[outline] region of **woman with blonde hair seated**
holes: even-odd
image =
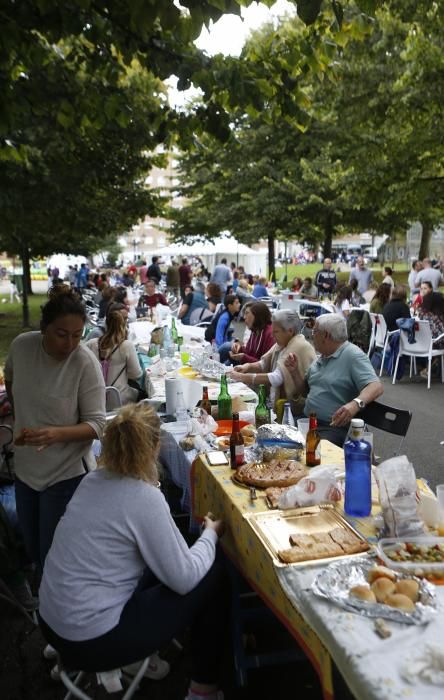
[[[137,401],[139,393],[137,389],[128,386],[128,380],[136,380],[140,378],[142,372],[134,345],[131,341],[127,340],[127,322],[125,316],[117,310],[107,314],[107,330],[100,338],[95,338],[86,342],[86,346],[90,349],[101,364],[106,387],[112,386],[119,390],[123,406],[128,403]]]
[[[189,700],[205,695],[206,700],[217,700],[220,696],[217,689],[218,669],[224,643],[224,630],[229,614],[224,564],[215,559],[217,541],[223,530],[222,522],[205,517],[205,529],[190,549],[175,524],[166,501],[159,487],[157,462],[160,440],[160,421],[153,409],[143,404],[125,406],[106,428],[99,468],[86,476],[72,499],[58,528],[46,561],[40,591],[40,624],[47,641],[58,651],[65,666],[86,671],[105,671],[130,665],[130,672],[135,672],[134,664],[149,656],[148,677],[159,679],[168,673],[168,664],[157,656],[156,651],[191,626],[192,681],[188,693]]]
[[[235,371],[231,371],[228,375],[236,381],[241,381],[250,386],[258,386],[262,384],[270,388],[270,396],[273,406],[279,398],[294,402],[299,400],[300,394],[296,387],[292,373],[285,367],[285,361],[290,354],[296,355],[303,374],[315,359],[316,355],[312,346],[301,333],[302,323],[297,312],[289,309],[275,311],[272,320],[272,332],[276,343],[265,353],[259,361],[238,366]]]

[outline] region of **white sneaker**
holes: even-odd
[[[57,658],[57,651],[49,644],[44,648],[43,653],[43,657],[48,660],[53,660]]]
[[[170,670],[170,664],[166,661],[160,658],[157,653],[152,653],[150,657],[148,665],[143,676],[155,680],[161,680],[167,676]],[[142,662],[136,662],[123,667],[122,670],[132,676],[135,676],[140,668]]]
[[[51,669],[50,674],[50,676],[53,681],[60,681],[60,673],[58,665],[57,664]]]

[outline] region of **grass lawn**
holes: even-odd
[[[289,282],[296,276],[303,278],[310,277],[314,280],[316,274],[323,266],[319,263],[312,263],[310,264],[300,265],[287,264],[289,265],[276,268],[276,275],[278,280],[285,276],[287,269],[287,279]],[[393,276],[395,283],[401,283],[406,284],[409,270],[409,265],[397,263]],[[342,262],[341,267],[341,272],[337,273],[338,280],[347,282],[349,277],[350,271],[348,264]],[[384,276],[383,269],[380,265],[376,263],[371,268],[376,282],[381,282]],[[332,269],[336,269],[338,265],[334,264]]]
[[[0,305],[0,371],[2,371],[10,343],[14,338],[24,330],[22,326],[22,305],[19,303],[10,304],[9,302]],[[46,294],[35,294],[29,296],[30,317],[32,329],[39,329],[40,307],[47,299]]]

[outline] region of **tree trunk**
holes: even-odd
[[[23,271],[23,291],[22,304],[23,326],[25,328],[29,328],[30,326],[29,306],[28,303],[29,286],[28,280],[30,280],[30,268],[29,251],[26,245],[23,245],[22,248],[21,259]]]
[[[32,296],[33,292],[32,288],[31,271],[29,262],[29,258],[26,272],[24,268],[23,273],[23,280],[24,286],[28,287],[27,288],[27,294]]]
[[[328,212],[326,219],[324,231],[324,237],[323,252],[324,258],[330,258],[332,250],[333,228],[333,217],[332,212]]]
[[[269,232],[267,240],[268,242],[268,265],[269,279],[274,282],[276,281],[275,268],[275,252],[274,248],[275,242],[275,236],[274,232]]]
[[[429,257],[430,245],[431,238],[432,232],[432,227],[429,221],[424,220],[422,223],[422,231],[419,251],[418,258],[421,260],[425,258]]]

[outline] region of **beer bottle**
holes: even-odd
[[[232,420],[232,432],[230,438],[230,450],[231,468],[236,469],[244,463],[244,440],[239,427],[239,413],[233,413]]]
[[[211,403],[208,396],[208,388],[207,386],[203,386],[203,391],[202,398],[199,404],[199,407],[203,409],[207,412],[208,415],[211,415]]]
[[[218,419],[232,419],[232,401],[230,395],[228,391],[227,383],[227,379],[226,375],[222,375],[220,385],[220,392],[218,396]]]
[[[266,398],[265,385],[260,384],[259,387],[259,401],[255,411],[255,419],[256,429],[262,425],[271,423],[270,411],[267,407],[266,402]]]
[[[313,467],[319,465],[321,461],[320,446],[320,436],[317,427],[317,420],[316,413],[312,412],[309,417],[309,429],[306,436],[306,466]]]

